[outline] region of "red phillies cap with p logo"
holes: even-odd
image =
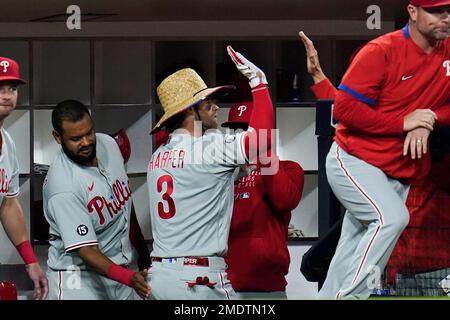
[[[0,57],[0,81],[16,81],[21,84],[25,84],[27,82],[20,78],[19,66],[16,61],[13,60],[9,58],[4,57]]]
[[[227,127],[231,125],[232,124],[244,124],[248,125],[249,124],[252,111],[253,107],[253,103],[251,101],[239,103],[231,107],[229,112],[228,121],[223,123],[221,127]]]
[[[410,4],[417,7],[429,8],[443,6],[449,6],[450,4],[450,0],[409,0]]]

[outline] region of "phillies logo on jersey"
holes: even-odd
[[[0,66],[3,67],[3,73],[6,73],[7,72],[7,68],[11,65],[10,64],[8,61],[4,60],[0,62]]]
[[[246,105],[242,105],[238,107],[239,113],[239,115],[237,116],[241,117],[243,112],[245,112],[247,110],[247,106]]]
[[[127,184],[118,180],[112,185],[113,192],[115,197],[111,197],[110,201],[103,196],[96,196],[90,200],[87,206],[89,214],[91,214],[94,212],[98,214],[100,226],[101,225],[105,224],[105,217],[102,211],[106,208],[109,215],[112,218],[121,211],[122,207],[131,199],[131,190],[128,184]]]
[[[443,67],[446,68],[446,75],[447,77],[450,76],[450,60],[445,60],[443,63]]]
[[[0,193],[6,193],[8,192],[11,181],[12,180],[8,180],[8,177],[4,168],[0,168]]]

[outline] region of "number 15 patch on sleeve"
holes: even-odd
[[[81,236],[83,236],[87,234],[88,232],[88,227],[84,225],[79,225],[77,228],[77,234]]]

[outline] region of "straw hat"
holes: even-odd
[[[157,94],[164,110],[164,114],[152,130],[151,133],[154,133],[160,129],[166,121],[175,115],[180,113],[204,99],[210,97],[214,94],[221,93],[226,93],[228,90],[236,88],[233,86],[221,86],[212,88],[208,88],[202,78],[191,68],[185,68],[178,71],[165,78],[157,88]]]

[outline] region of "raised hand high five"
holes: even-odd
[[[231,59],[235,64],[238,70],[245,76],[249,79],[250,88],[254,88],[261,84],[267,85],[267,80],[265,74],[257,67],[253,63],[246,59],[243,55],[238,52],[235,52],[231,46],[227,46],[227,51]]]

